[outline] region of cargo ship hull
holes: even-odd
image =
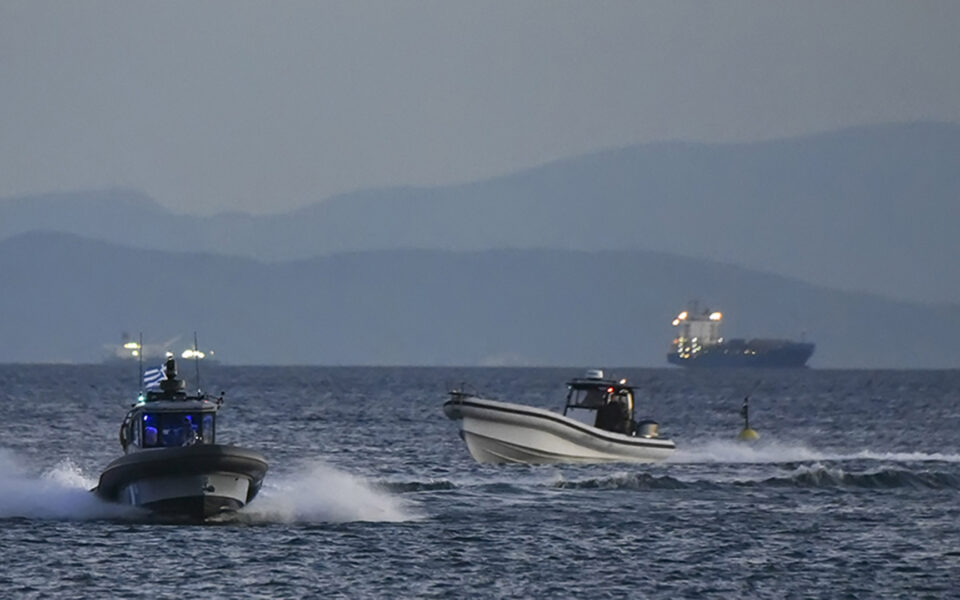
[[[668,354],[667,358],[670,363],[684,367],[711,368],[803,368],[814,352],[815,344],[782,340],[752,340],[748,342],[724,342],[700,348],[698,352],[687,355],[675,351]]]

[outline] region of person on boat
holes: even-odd
[[[628,434],[631,432],[631,421],[629,411],[629,400],[624,391],[619,394],[609,394],[606,399],[605,403],[598,408],[595,424],[597,428],[613,432]]]
[[[184,415],[181,426],[179,437],[181,446],[189,446],[195,444],[199,439],[196,426],[193,422],[191,415]]]
[[[143,447],[147,448],[154,447],[158,445],[158,432],[156,427],[152,426],[144,426],[144,436]]]
[[[162,431],[163,446],[168,447],[174,447],[192,445],[197,440],[197,435],[189,415],[183,415],[178,422],[170,423],[170,425],[165,424]],[[176,415],[170,415],[170,417],[176,418]]]

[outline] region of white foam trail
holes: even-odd
[[[86,520],[124,517],[130,509],[102,501],[89,491],[97,482],[86,477],[77,466],[68,459],[61,461],[58,465],[38,476],[28,474],[19,464],[8,450],[0,449],[0,518],[23,518],[61,520]]]
[[[681,447],[669,458],[667,462],[688,464],[709,463],[778,463],[822,460],[826,458],[824,454],[799,444],[785,444],[776,442],[754,443],[746,443],[724,440],[713,440],[689,448]]]
[[[375,522],[401,522],[419,518],[412,504],[381,489],[360,477],[343,472],[321,462],[316,462],[307,466],[302,473],[284,477],[267,478],[259,495],[250,505],[241,511],[243,515],[257,522],[333,522],[337,523],[358,521]]]
[[[842,481],[846,473],[841,467],[829,467],[819,462],[815,461],[811,463],[799,465],[789,471],[772,475],[769,471],[755,472],[740,472],[721,477],[714,480],[719,483],[737,483],[741,484],[760,483],[774,479],[789,480],[804,476],[811,476],[819,480],[827,480]]]
[[[859,452],[839,458],[830,457],[834,460],[871,460],[897,462],[946,462],[953,463],[960,462],[960,455],[956,454],[931,453],[915,452],[879,452],[868,450],[864,450]]]
[[[851,453],[828,453],[813,449],[799,443],[788,443],[772,441],[762,441],[755,443],[747,443],[725,440],[711,440],[699,445],[678,448],[675,454],[666,462],[682,464],[718,463],[729,464],[748,463],[752,464],[797,462],[870,460],[894,462],[960,462],[960,455],[956,454],[914,452],[880,452],[867,449]]]

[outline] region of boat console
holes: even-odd
[[[625,379],[617,380],[606,380],[602,370],[589,370],[585,378],[574,378],[567,383],[568,393],[563,413],[565,417],[572,408],[595,412],[593,426],[599,429],[627,435],[635,435],[637,424],[634,420],[634,389],[627,384]],[[645,430],[649,437],[649,429]]]

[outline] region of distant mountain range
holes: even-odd
[[[236,364],[565,365],[578,366],[663,366],[673,332],[669,322],[688,300],[698,298],[725,312],[727,336],[805,336],[819,345],[810,365],[820,367],[958,368],[960,345],[948,342],[960,338],[960,307],[926,307],[859,293],[840,292],[773,275],[717,263],[638,250],[598,251],[516,249],[479,251],[405,250],[346,253],[302,260],[267,263],[247,258],[138,249],[57,233],[29,233],[0,240],[0,362],[64,361],[95,362],[102,358],[102,344],[119,341],[120,331],[143,332],[149,342],[199,332],[202,346],[215,348],[223,361]]]
[[[858,128],[792,139],[744,144],[661,143],[630,147],[579,157],[480,182],[432,188],[401,188],[364,191],[331,198],[291,213],[261,216],[234,214],[200,217],[173,214],[142,194],[122,191],[75,193],[13,198],[0,201],[0,240],[31,231],[57,231],[140,248],[182,249],[280,262],[341,253],[401,249],[475,251],[515,249],[654,251],[733,264],[843,290],[861,290],[895,298],[934,303],[960,303],[960,276],[955,264],[960,251],[960,126],[940,123],[914,123]],[[676,274],[687,286],[681,299],[712,296],[689,272]],[[662,289],[663,302],[675,307],[678,300]],[[396,256],[446,256],[439,253],[423,255],[404,252]],[[324,264],[360,259],[344,257]],[[521,256],[561,256],[535,253]]]

